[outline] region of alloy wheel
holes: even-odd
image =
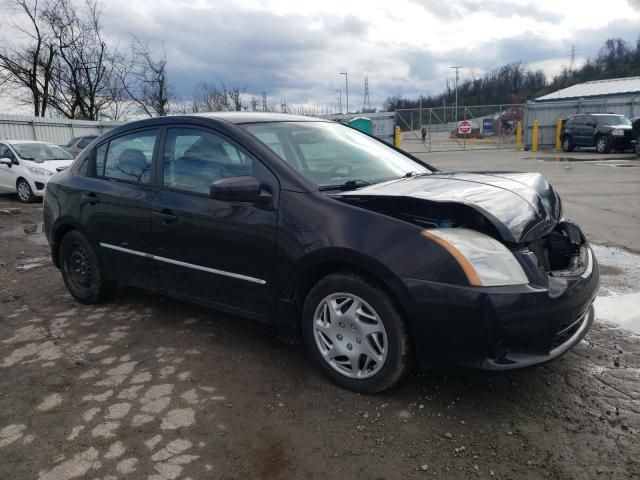
[[[314,336],[316,345],[324,360],[336,371],[348,378],[361,379],[373,376],[384,366],[388,352],[388,340],[385,328],[379,316],[373,308],[361,298],[349,293],[337,293],[326,296],[318,305],[314,314]]]
[[[604,153],[606,149],[606,139],[603,137],[601,137],[597,140],[596,145],[596,149],[598,152],[599,153]]]
[[[21,201],[25,202],[29,201],[32,195],[31,190],[27,182],[23,180],[22,180],[18,182],[17,189],[18,196]]]

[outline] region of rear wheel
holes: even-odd
[[[310,291],[304,305],[302,321],[303,336],[308,350],[327,375],[338,385],[357,392],[374,393],[390,388],[398,382],[408,370],[408,339],[404,322],[388,294],[355,274],[339,273],[322,278]]]
[[[608,137],[604,136],[599,136],[596,140],[596,145],[595,143],[596,150],[598,153],[603,154],[607,153],[611,150],[610,143]]]
[[[63,237],[60,248],[60,262],[63,279],[68,290],[75,299],[84,304],[95,304],[107,299],[115,290],[116,284],[106,278],[95,253],[90,243],[83,234],[75,230],[68,233]]]
[[[574,146],[570,137],[566,135],[563,139],[562,144],[562,148],[564,152],[571,152],[574,150]]]
[[[31,188],[28,182],[23,178],[17,180],[16,186],[18,198],[21,202],[26,203],[31,203],[35,197]]]

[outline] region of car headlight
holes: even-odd
[[[612,130],[612,135],[617,136],[622,136],[624,135],[624,131],[621,129],[616,129]]]
[[[45,169],[37,167],[27,167],[30,172],[35,175],[45,176],[49,176],[53,175],[53,173]]]
[[[467,277],[471,286],[493,286],[527,284],[529,281],[524,271],[511,252],[503,244],[489,236],[473,230],[460,228],[423,229],[422,235],[434,241],[447,250],[460,265]]]

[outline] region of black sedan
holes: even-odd
[[[425,367],[452,365],[497,371],[529,366],[557,358],[582,340],[595,318],[592,303],[600,282],[596,260],[579,226],[563,218],[560,198],[541,175],[534,173],[447,173],[350,127],[318,119],[275,114],[224,113],[155,118],[131,123],[104,134],[87,147],[70,168],[51,177],[44,200],[45,229],[53,257],[72,296],[87,305],[105,300],[119,283],[130,284],[273,324],[284,341],[303,340],[320,367],[338,384],[360,392],[377,392],[395,385],[414,365]]]

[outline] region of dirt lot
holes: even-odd
[[[502,376],[467,373],[422,373],[413,376],[394,391],[374,396],[357,395],[332,386],[308,360],[302,347],[283,346],[263,325],[131,289],[122,289],[116,299],[97,308],[79,305],[67,294],[58,271],[50,263],[46,242],[35,226],[41,222],[42,205],[21,206],[10,196],[0,196],[0,209],[19,207],[20,213],[0,215],[0,479],[66,480],[71,479],[264,479],[331,478],[352,479],[467,478],[640,478],[640,338],[599,320],[585,341],[562,359],[544,367]],[[604,258],[603,287],[617,286],[638,274],[619,266],[608,266]]]

